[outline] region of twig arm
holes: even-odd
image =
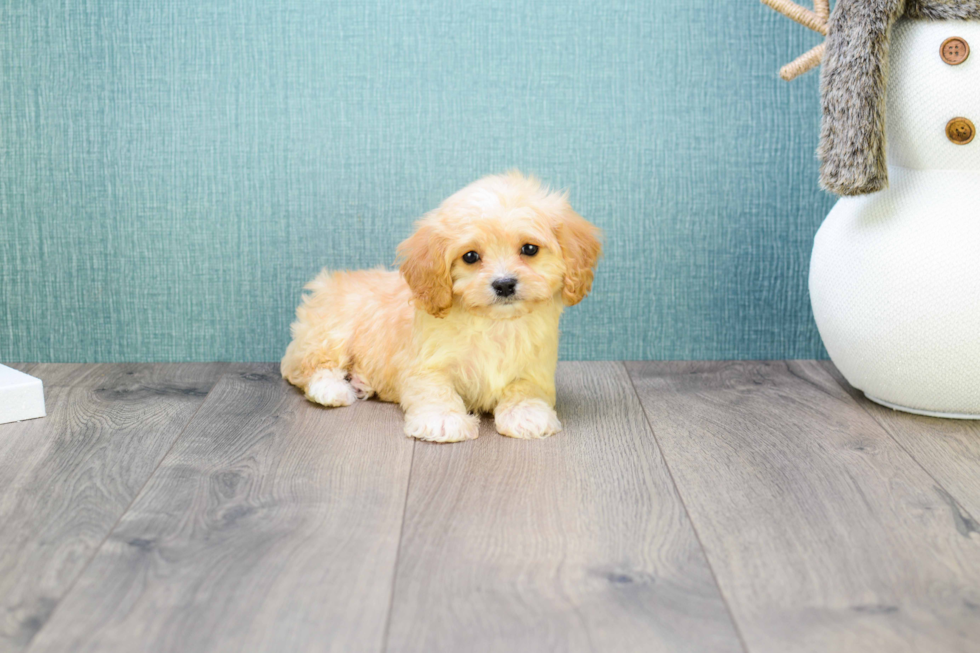
[[[815,12],[819,18],[826,22],[829,18],[830,12],[830,4],[829,0],[814,0]]]
[[[795,3],[789,0],[760,0],[765,4],[776,11],[810,29],[823,35],[827,35],[827,29],[826,20],[821,18],[818,14]]]
[[[783,80],[787,81],[791,81],[797,77],[819,66],[823,58],[825,51],[825,44],[822,43],[785,66],[780,71],[780,75]]]

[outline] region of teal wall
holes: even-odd
[[[818,78],[813,74],[787,85],[776,76],[779,66],[819,42],[817,37],[752,0],[373,0],[76,0],[0,0],[0,361],[271,360],[281,356],[302,284],[322,266],[345,268],[389,264],[414,219],[453,191],[484,174],[517,167],[570,190],[574,207],[605,230],[607,245],[592,297],[565,314],[562,352],[566,358],[688,359],[818,357],[824,354],[810,312],[805,283],[812,237],[833,201],[817,188]]]

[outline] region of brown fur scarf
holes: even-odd
[[[885,99],[890,31],[899,17],[940,20],[949,19],[980,19],[980,0],[838,0],[830,19],[821,83],[823,115],[818,155],[821,161],[821,186],[837,195],[860,195],[883,190],[888,184],[885,137]]]

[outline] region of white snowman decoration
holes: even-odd
[[[816,0],[814,12],[785,0],[761,0],[769,6],[828,36],[827,42],[782,70],[784,79],[791,79],[823,61],[822,84],[821,185],[842,196],[817,233],[810,268],[810,292],[815,321],[831,358],[846,380],[872,400],[898,410],[937,416],[980,419],[980,138],[975,138],[980,118],[980,2],[969,0],[839,0],[831,15],[826,0]]]

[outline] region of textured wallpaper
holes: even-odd
[[[779,66],[817,43],[817,37],[752,0],[455,0],[403,1],[187,0],[88,2],[0,0],[0,361],[277,360],[282,354],[302,285],[323,266],[348,268],[389,264],[414,220],[456,189],[483,175],[516,167],[569,190],[576,209],[606,231],[606,250],[592,295],[563,318],[563,357],[574,359],[687,359],[821,357],[824,353],[810,312],[806,286],[811,239],[833,201],[817,187],[818,79],[814,73],[788,85],[776,76]]]

